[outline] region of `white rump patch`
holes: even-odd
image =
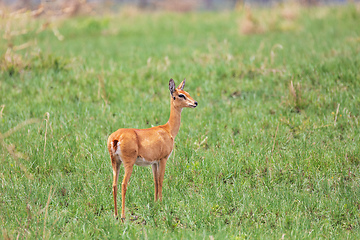
[[[114,142],[111,142],[111,148],[112,154],[115,158],[116,159],[118,160],[116,161],[121,161],[122,163],[122,160],[120,156],[121,154],[120,142],[117,142],[116,151],[115,150],[114,146]]]
[[[115,152],[113,153],[116,155],[120,157],[121,152],[120,143],[121,142],[117,142],[117,147]]]

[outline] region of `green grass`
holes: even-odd
[[[96,17],[79,17],[53,23],[65,39],[60,42],[51,29],[35,33],[45,19],[29,20],[26,26],[33,29],[27,34],[18,36],[9,41],[0,39],[0,109],[1,155],[0,170],[0,230],[3,238],[99,239],[116,238],[147,239],[229,239],[305,239],[356,239],[360,237],[360,156],[359,147],[360,125],[360,39],[360,10],[350,5],[345,7],[302,9],[292,28],[285,30],[281,27],[281,16],[261,34],[241,35],[238,23],[245,13],[235,12],[174,14],[170,13],[142,13],[134,16],[125,14]],[[182,125],[175,142],[175,148],[166,168],[162,203],[154,203],[152,173],[150,168],[135,167],[131,178],[126,200],[126,223],[113,219],[112,170],[106,146],[107,137],[118,128],[128,127],[143,128],[166,123],[169,116],[169,103],[168,80],[173,77],[178,84],[185,76],[187,80],[186,89],[200,105],[195,109],[184,109],[182,116]],[[37,45],[14,53],[22,59],[17,62],[6,60],[5,53],[9,43],[16,45],[37,39]],[[269,15],[280,13],[269,10],[253,11],[259,21]],[[9,134],[5,132],[34,117],[41,121],[26,125]],[[0,22],[4,26],[6,17]]]

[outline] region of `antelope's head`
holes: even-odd
[[[172,98],[171,102],[174,106],[176,108],[183,108],[185,107],[194,108],[198,105],[197,101],[196,101],[191,97],[189,93],[183,90],[185,85],[185,79],[183,80],[177,88],[175,88],[175,84],[173,80],[174,79],[170,79],[169,84],[169,88],[171,95]]]

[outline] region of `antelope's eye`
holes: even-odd
[[[179,94],[179,97],[184,99],[185,100],[186,99],[185,95],[181,94]]]

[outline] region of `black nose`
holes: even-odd
[[[195,103],[195,107],[196,106],[199,104],[195,101],[194,105]]]

